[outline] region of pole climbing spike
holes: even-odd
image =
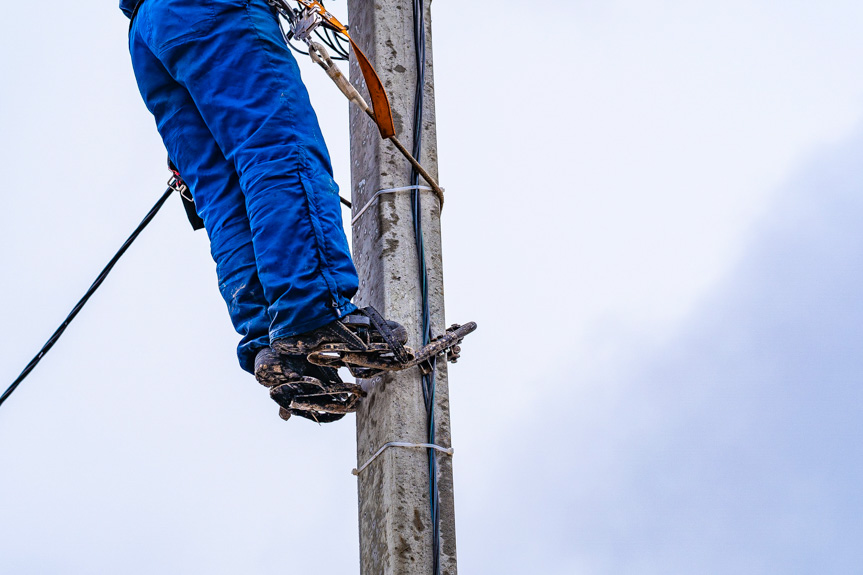
[[[325,344],[315,351],[308,354],[308,360],[314,364],[326,367],[348,367],[354,377],[363,378],[372,377],[384,371],[401,371],[418,365],[423,373],[430,373],[432,369],[432,362],[438,355],[446,354],[446,360],[455,363],[460,356],[460,345],[464,337],[476,330],[477,325],[474,321],[463,325],[456,324],[447,329],[445,333],[433,339],[426,345],[416,351],[406,347],[409,357],[405,362],[397,359],[388,346],[374,343],[368,351],[352,350],[343,344]]]
[[[304,355],[310,363],[326,368],[347,367],[356,378],[370,378],[384,371],[399,371],[417,366],[425,373],[431,370],[434,359],[445,353],[449,361],[458,360],[461,341],[478,327],[473,321],[463,325],[453,325],[443,334],[431,340],[428,344],[417,350],[404,345],[407,340],[407,331],[397,323],[385,320],[373,307],[369,306],[309,333],[273,341],[272,346],[281,356],[292,357]]]

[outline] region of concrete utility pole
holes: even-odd
[[[433,569],[432,524],[430,507],[428,451],[396,447],[388,449],[358,476],[361,571],[362,575],[403,574],[431,574]],[[409,191],[382,195],[353,226],[353,253],[360,277],[359,305],[374,305],[388,318],[403,322],[411,335],[409,346],[420,347],[421,297]],[[397,135],[409,149],[413,140],[413,111],[416,77],[412,0],[348,0],[351,36],[366,53],[382,79],[390,96]],[[419,368],[366,380],[368,395],[357,413],[357,465],[362,465],[385,444],[396,441],[426,443],[427,425]],[[382,141],[373,122],[355,106],[351,106],[350,126],[353,201],[355,213],[379,190],[409,186],[410,165],[389,142]],[[439,204],[433,193],[423,191],[423,224],[433,335],[445,331]],[[456,575],[456,549],[451,456],[438,454],[441,530],[441,574]],[[420,160],[432,176],[437,178],[436,134],[432,64],[430,1],[426,0],[426,85],[424,101],[423,147]],[[437,446],[451,446],[447,365],[439,359],[436,392]],[[367,99],[368,95],[356,60],[351,58],[350,80]]]

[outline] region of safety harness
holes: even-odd
[[[351,37],[347,27],[325,9],[322,3],[316,0],[266,0],[287,23],[289,29],[282,28],[283,36],[290,47],[293,40],[303,42],[308,48],[308,56],[323,69],[349,101],[354,103],[375,122],[382,138],[390,141],[427,183],[437,196],[442,210],[444,199],[444,191],[437,182],[399,140],[396,136],[390,102],[379,76],[365,54]],[[368,105],[360,94],[338,68],[322,43],[315,41],[312,37],[313,33],[333,48],[337,48],[337,44],[326,42],[326,38],[334,39],[336,43],[343,37],[353,50],[368,89],[372,107]],[[298,2],[299,8],[290,8],[289,1]],[[319,35],[319,28],[324,28],[329,36]]]

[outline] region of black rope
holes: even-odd
[[[104,281],[109,273],[139,235],[155,216],[174,190],[169,187],[147,214],[138,226],[104,268],[85,294],[77,303],[60,326],[52,335],[38,353],[27,365],[21,373],[9,387],[0,397],[1,406],[36,366],[58,340],[65,330]]]

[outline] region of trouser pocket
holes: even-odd
[[[147,0],[143,7],[150,24],[151,38],[151,46],[156,54],[161,55],[165,50],[196,38],[204,36],[212,30],[215,16],[215,11],[212,0]]]

